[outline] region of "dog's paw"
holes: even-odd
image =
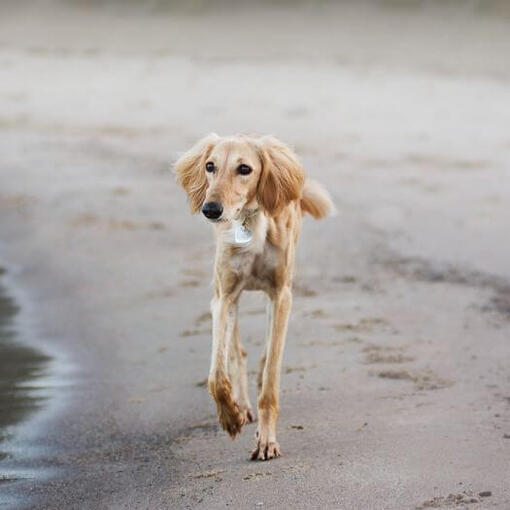
[[[229,405],[225,404],[218,406],[218,418],[222,427],[230,436],[233,440],[241,431],[243,426],[246,422],[247,418],[246,413],[242,412],[237,403],[233,402]]]
[[[280,456],[281,455],[279,443],[275,442],[265,442],[258,439],[256,448],[251,452],[251,460],[269,460]]]
[[[243,414],[244,412],[245,419],[245,423],[252,423],[256,421],[255,413],[253,411],[251,407],[241,407]]]

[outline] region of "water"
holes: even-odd
[[[18,433],[20,426],[27,423],[45,404],[49,397],[44,381],[51,358],[40,351],[23,343],[24,339],[16,323],[16,319],[20,311],[19,307],[2,283],[2,276],[4,272],[0,267],[0,488],[5,487],[10,483],[24,477],[19,471],[13,470],[11,466],[21,459],[24,455],[22,443],[20,448]],[[4,503],[0,492],[0,507]]]

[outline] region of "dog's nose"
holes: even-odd
[[[223,211],[223,208],[221,204],[217,202],[208,202],[203,205],[202,209],[202,213],[209,219],[219,219]]]

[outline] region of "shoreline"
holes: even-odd
[[[14,389],[23,391],[21,399],[33,400],[32,409],[26,412],[27,416],[16,418],[0,432],[3,436],[0,448],[6,456],[0,460],[0,473],[2,492],[0,503],[5,508],[19,508],[30,504],[23,492],[27,484],[39,483],[58,475],[59,471],[54,467],[41,465],[39,460],[51,452],[51,445],[44,444],[44,439],[52,423],[56,422],[60,413],[64,412],[70,382],[63,383],[73,372],[67,357],[47,339],[43,339],[40,335],[35,307],[28,294],[21,286],[19,280],[23,269],[7,262],[2,254],[0,260],[2,271],[0,275],[0,284],[6,299],[13,303],[16,309],[12,317],[6,325],[9,336],[4,338],[5,346],[10,345],[21,353],[25,349],[42,362],[42,369],[30,368],[25,379],[18,380]],[[19,363],[24,363],[24,357],[12,361],[11,368],[15,370]]]

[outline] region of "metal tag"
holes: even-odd
[[[253,237],[253,233],[245,226],[241,222],[237,220],[232,220],[232,227],[229,233],[229,242],[236,246],[247,246],[251,242]]]

